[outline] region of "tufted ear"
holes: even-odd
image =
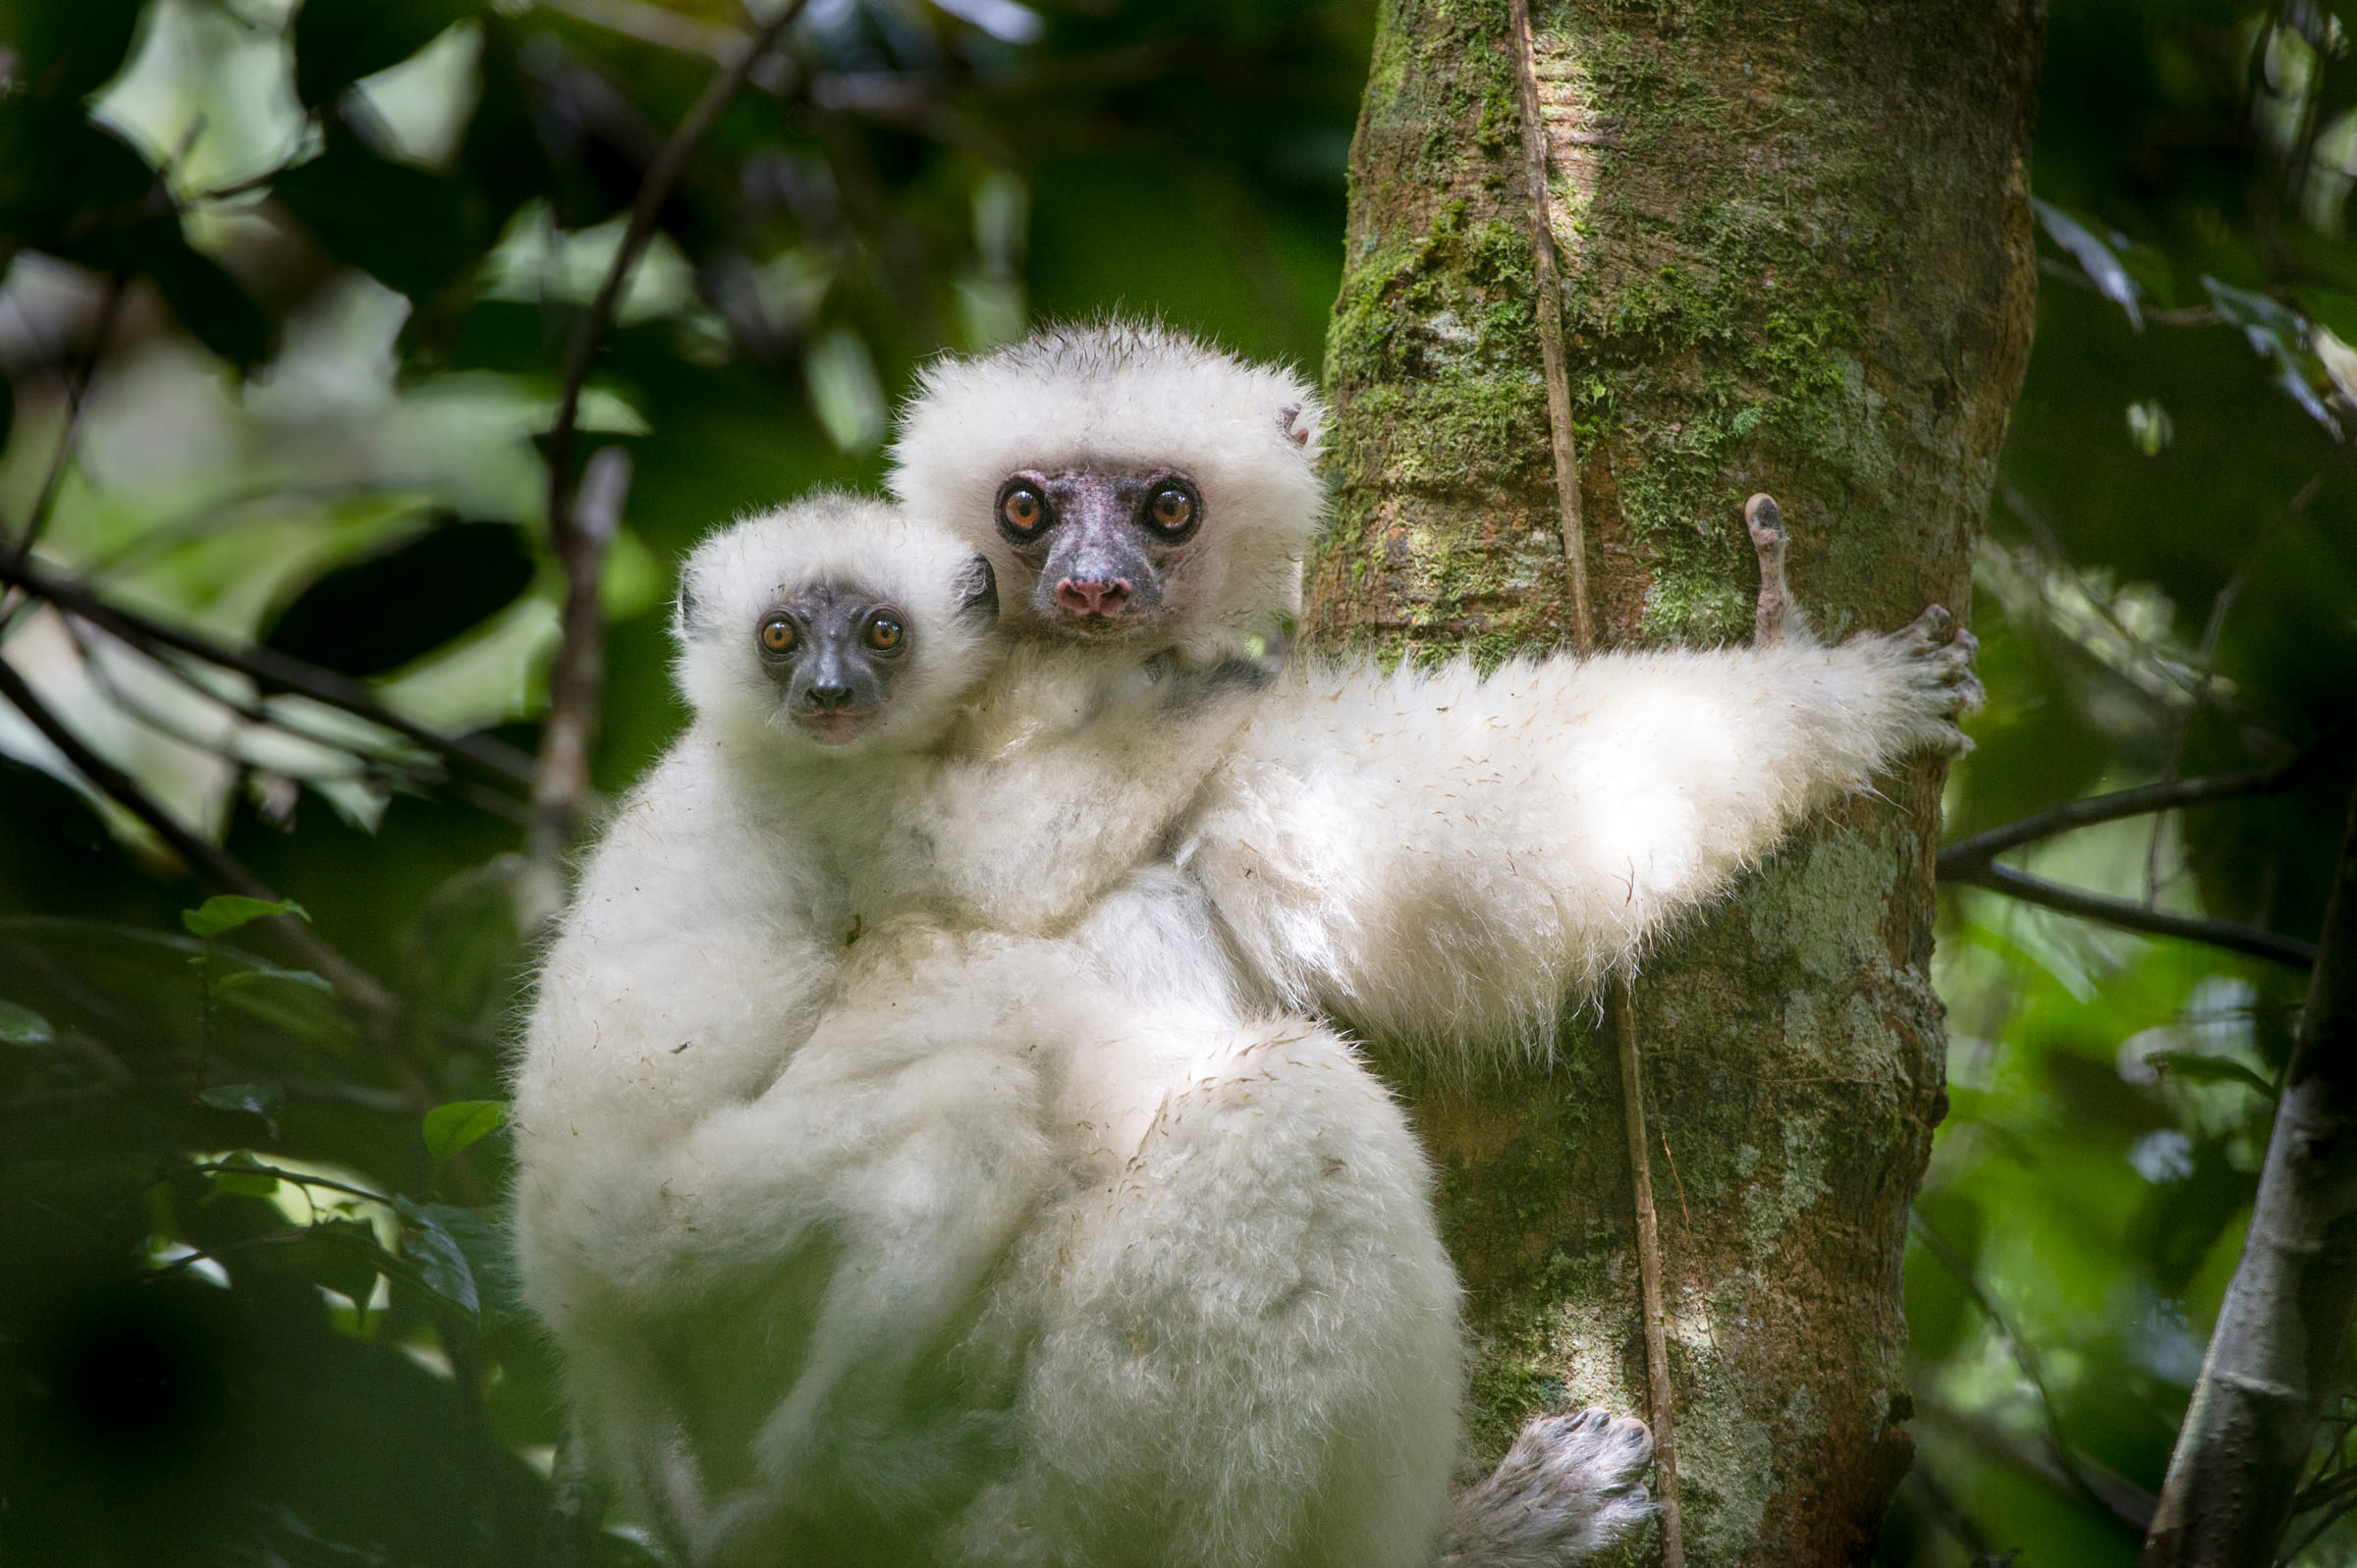
[[[682,637],[691,633],[696,629],[695,621],[698,608],[698,601],[691,580],[683,569],[678,589],[675,607],[676,626]]]
[[[978,614],[987,619],[996,620],[1000,607],[994,568],[986,558],[978,554],[973,556],[959,574],[955,585],[960,614]]]
[[[1295,446],[1305,446],[1311,431],[1306,424],[1297,424],[1303,406],[1291,403],[1277,410],[1276,420],[1280,432]]]

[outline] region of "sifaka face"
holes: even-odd
[[[896,678],[905,669],[914,638],[912,618],[896,604],[853,584],[822,582],[765,608],[758,616],[751,635],[763,672],[779,690],[783,715],[821,746],[841,746],[863,734],[885,710]]]
[[[1069,635],[1091,638],[1120,636],[1149,630],[1164,621],[1173,577],[1185,569],[1207,520],[1200,488],[1189,474],[1165,466],[1136,469],[1020,469],[1005,477],[997,492],[995,525],[1033,581],[1014,586],[1039,622]]]

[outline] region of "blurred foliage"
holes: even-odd
[[[649,1560],[628,1530],[602,1530],[561,1451],[552,1366],[516,1308],[500,1233],[502,1048],[527,960],[510,898],[522,814],[514,766],[534,747],[563,587],[545,541],[539,452],[569,337],[617,244],[643,167],[747,25],[721,0],[0,0],[0,566],[36,530],[31,562],[161,622],[360,684],[379,715],[308,687],[0,595],[5,659],[78,736],[301,908],[204,898],[165,846],[0,703],[0,1557],[37,1563],[502,1564]],[[1340,268],[1343,162],[1372,26],[1366,4],[821,0],[690,161],[593,369],[581,447],[627,446],[636,474],[603,590],[614,632],[597,784],[622,787],[676,729],[661,615],[679,552],[710,523],[821,483],[874,483],[890,406],[922,355],[1120,303],[1314,365]],[[2357,63],[2330,9],[2144,0],[2056,0],[2035,168],[2045,278],[2036,355],[2001,476],[1976,614],[1992,700],[1950,792],[1951,837],[2109,788],[2279,762],[2334,733],[2357,673],[2357,253],[2344,235],[2357,170]],[[1968,890],[1947,904],[1938,977],[1952,1008],[1951,1102],[1906,1263],[1919,1465],[1885,1535],[1888,1563],[2129,1562],[2238,1246],[2302,980],[2286,968],[2124,934]],[[2056,837],[2016,859],[2069,885],[2313,938],[2351,770],[2330,754],[2290,791]],[[2351,1413],[2327,1433],[2303,1562],[2347,1562]],[[293,943],[312,929],[384,984],[391,1006],[338,1000]],[[426,745],[425,731],[477,735],[471,758]]]
[[[2054,882],[2315,940],[2352,778],[2345,736],[2357,665],[2357,496],[2348,442],[2357,420],[2357,248],[2346,236],[2357,164],[2357,63],[2333,9],[2174,0],[2058,0],[2053,8],[2034,161],[2042,281],[2036,351],[2003,457],[1974,612],[1991,701],[1947,799],[1951,840],[2084,794],[2320,756],[2285,793],[2110,824],[2044,840],[2014,862]],[[1972,889],[1947,897],[1936,976],[1950,1008],[1949,1110],[1918,1207],[1905,1273],[1919,1462],[1887,1528],[1882,1562],[1946,1566],[2018,1551],[2018,1563],[2131,1564],[2243,1235],[2306,976],[2284,966],[2108,930]],[[2351,1562],[2357,1538],[2332,1512],[2347,1501],[2346,1421],[2330,1426],[2306,1513],[2286,1538],[2302,1563]]]

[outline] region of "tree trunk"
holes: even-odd
[[[2039,0],[1935,0],[1898,10],[1823,0],[1640,4],[1539,6],[1536,53],[1600,644],[1732,641],[1748,634],[1758,577],[1740,508],[1755,489],[1781,501],[1797,599],[1826,636],[1902,624],[1930,602],[1964,606],[1972,545],[2030,344],[2034,279],[2024,165],[2043,24]],[[1636,990],[1668,1276],[1670,1347],[1688,1550],[1698,1564],[1863,1562],[1909,1455],[1899,1274],[1907,1210],[1944,1107],[1942,1013],[1927,979],[1942,766],[1926,760],[1818,822],[1650,959]],[[1386,0],[1355,149],[1344,281],[1329,336],[1338,518],[1312,572],[1312,640],[1420,659],[1464,649],[1483,661],[1564,643],[1571,621],[1552,472],[1507,1]],[[1532,1410],[1596,1403],[1641,1412],[1646,1382],[1619,1077],[1610,1038],[1590,1012],[1568,1027],[1551,1065],[1449,1073],[1399,1054],[1383,1056],[1443,1170],[1443,1212],[1477,1337],[1474,1434],[1492,1456]]]

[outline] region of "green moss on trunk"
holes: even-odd
[[[1736,4],[1613,2],[1537,8],[1538,49],[1599,632],[1608,645],[1745,636],[1756,583],[1740,504],[1755,489],[1777,493],[1792,530],[1791,573],[1804,608],[1826,634],[1902,623],[1929,602],[1965,603],[1969,550],[2029,346],[2033,275],[2022,174],[2042,13],[2034,4],[1937,0],[1905,9],[1796,0]],[[1899,1269],[1906,1211],[1942,1108],[1940,1011],[1926,980],[1940,769],[1925,763],[1817,825],[1651,960],[1639,991],[1671,1295],[1672,1350],[1691,1556],[1698,1564],[1860,1561],[1904,1464]],[[1338,518],[1312,575],[1311,634],[1394,657],[1499,657],[1565,642],[1571,616],[1552,480],[1505,1],[1386,0],[1356,146],[1345,278],[1328,337]],[[1469,1081],[1387,1058],[1443,1168],[1443,1207],[1482,1348],[1474,1390],[1476,1437],[1494,1451],[1527,1411],[1571,1401],[1642,1409],[1644,1377],[1617,1074],[1605,1039],[1575,1023],[1546,1071],[1488,1068]]]

